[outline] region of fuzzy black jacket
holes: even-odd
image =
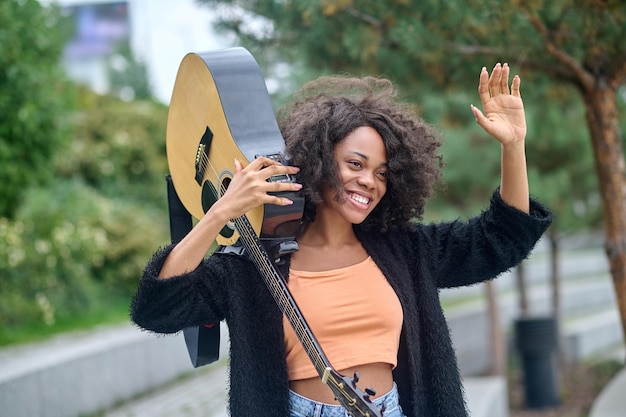
[[[465,221],[416,226],[413,230],[396,231],[383,234],[357,231],[357,236],[396,292],[402,305],[404,318],[397,364],[394,375],[400,394],[400,403],[407,417],[467,417],[462,386],[448,327],[439,300],[439,288],[469,285],[494,278],[526,258],[551,221],[551,213],[535,201],[531,200],[531,213],[526,214],[505,204],[496,190],[493,196],[490,207],[480,215]],[[144,329],[159,333],[175,333],[186,327],[225,320],[229,326],[230,344],[230,414],[234,417],[288,417],[288,382],[282,316],[252,263],[241,256],[214,255],[206,259],[195,271],[165,280],[156,279],[171,246],[159,251],[148,264],[131,306],[132,320]]]

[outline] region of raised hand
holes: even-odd
[[[520,93],[520,77],[515,74],[509,90],[509,74],[510,70],[508,64],[502,65],[497,63],[490,76],[484,66],[481,71],[478,90],[484,112],[472,105],[471,109],[478,123],[488,133],[504,145],[522,142],[526,135],[526,125],[523,102]]]

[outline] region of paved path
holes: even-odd
[[[191,376],[155,391],[105,413],[102,417],[229,417],[226,410],[227,396],[227,367],[222,362],[195,370]]]
[[[157,390],[104,413],[101,417],[229,417],[227,410],[227,367],[222,363],[217,363],[194,371],[192,376],[174,382],[168,386]],[[508,410],[506,398],[506,382],[496,377],[488,378],[470,378],[465,381],[465,386],[469,408],[474,416],[503,416],[508,415]]]
[[[596,400],[591,409],[589,416],[592,417],[623,417],[626,413],[626,396],[623,394],[626,393],[626,367],[621,372],[616,375],[613,379],[604,389]]]

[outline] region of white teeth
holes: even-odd
[[[352,194],[351,193],[350,198],[360,203],[365,204],[369,203],[369,199],[365,197],[361,196],[357,194]]]

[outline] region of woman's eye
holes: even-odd
[[[387,174],[389,174],[385,171],[380,171],[382,172],[378,172],[378,174],[376,174],[380,177],[379,178],[386,180],[387,178]]]
[[[353,166],[357,168],[360,168],[361,167],[361,163],[358,161],[350,161],[349,163]]]

